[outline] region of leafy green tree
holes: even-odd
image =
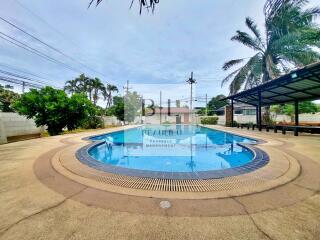
[[[87,98],[84,94],[73,94],[70,98],[63,90],[57,90],[51,87],[46,87],[40,90],[31,89],[30,92],[22,94],[20,98],[13,105],[14,109],[20,114],[25,116],[30,119],[34,119],[37,126],[41,126],[46,125],[50,135],[62,134],[63,128],[68,128],[68,130],[73,130],[80,126],[87,118],[96,114],[96,109],[92,103]]]
[[[304,9],[309,0],[283,0],[281,1],[267,0],[265,7],[265,36],[263,36],[257,26],[252,19],[248,17],[245,22],[251,33],[239,31],[230,40],[239,42],[255,51],[254,55],[246,61],[246,58],[235,59],[225,63],[223,67],[226,71],[237,65],[241,64],[243,65],[232,72],[222,81],[222,85],[229,82],[230,93],[233,94],[239,91],[243,87],[247,89],[268,81],[290,71],[290,66],[299,67],[318,61],[320,58],[319,50],[320,44],[320,29],[313,20],[320,14],[320,7],[308,9]]]
[[[11,106],[12,103],[18,99],[20,95],[8,89],[12,89],[12,87],[8,85],[4,86],[0,85],[0,111],[5,112],[13,112],[14,110]]]
[[[206,114],[206,108],[200,108],[202,109],[198,109],[197,114],[201,116],[205,116]]]
[[[108,116],[116,116],[118,120],[123,121],[124,121],[125,117],[124,116],[124,101],[123,97],[120,97],[116,96],[114,97],[113,98],[113,103],[114,103],[111,107],[107,109],[106,114]]]
[[[285,104],[283,105],[273,105],[270,109],[270,111],[274,112],[277,114],[284,114],[293,117],[294,115],[294,110],[295,112],[294,105],[292,104]],[[315,113],[318,111],[317,104],[314,103],[310,101],[304,101],[299,103],[299,107],[298,109],[300,114],[305,113]]]
[[[128,122],[133,122],[135,119],[135,117],[140,115],[141,113],[141,96],[136,92],[128,92],[124,97],[120,97],[116,96],[113,99],[114,104],[109,108],[107,109],[106,114],[109,116],[114,115],[112,116],[116,116],[118,120]]]
[[[223,95],[216,95],[218,96],[214,97],[209,101],[207,106],[208,110],[208,115],[210,116],[214,115],[214,111],[218,110],[218,109],[227,105],[228,105],[228,100],[226,100],[220,101],[225,98],[227,97]]]

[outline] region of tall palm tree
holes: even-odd
[[[64,90],[65,91],[68,93],[70,93],[72,96],[76,91],[77,93],[77,87],[78,87],[77,85],[78,83],[76,79],[72,80],[70,80],[65,83]]]
[[[99,78],[93,78],[95,79],[91,79],[91,84],[93,92],[92,99],[93,97],[93,104],[96,105],[99,98],[100,93],[102,93],[106,91],[105,88],[104,84],[103,84]]]
[[[112,93],[115,92],[119,92],[118,88],[117,87],[117,86],[109,84],[108,83],[106,87],[106,91],[104,95],[104,96],[107,101],[107,107],[110,107],[112,104],[112,100],[113,98]]]
[[[242,66],[233,71],[222,81],[222,85],[229,82],[230,95],[236,93],[243,87],[247,89],[273,79],[295,67],[299,67],[320,60],[319,50],[320,44],[320,28],[313,21],[316,16],[320,15],[320,7],[304,9],[309,0],[267,0],[265,7],[265,36],[262,35],[254,21],[248,17],[245,22],[251,33],[242,32],[238,30],[231,40],[236,41],[254,50],[256,53],[245,62],[245,58],[231,60],[225,63],[223,67],[226,71],[237,65],[242,64]]]
[[[84,83],[85,87],[85,92],[86,92],[88,97],[91,102],[93,97],[93,95],[92,97],[94,88],[94,82],[92,78],[87,78]]]
[[[74,80],[78,81],[77,82],[77,91],[75,92],[80,93],[84,93],[90,98],[88,99],[92,98],[91,95],[90,86],[89,87],[90,83],[90,78],[86,76],[84,75],[86,74],[82,74]]]

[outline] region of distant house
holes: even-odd
[[[154,109],[154,114],[150,116],[147,116],[143,117],[144,121],[143,122],[147,124],[158,124],[163,123],[182,124],[189,124],[191,121],[191,112],[189,108],[185,107],[173,107],[169,108],[163,107],[161,109],[158,107]]]
[[[243,115],[247,116],[254,115],[255,117],[256,113],[256,107],[254,106],[242,103],[235,103],[234,106],[234,115]],[[225,109],[226,107],[224,106],[215,111],[216,115],[220,116],[224,116],[225,114]]]

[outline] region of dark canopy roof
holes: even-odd
[[[225,99],[232,99],[244,103],[257,106],[259,101],[259,92],[261,92],[261,104],[262,106],[282,103],[293,102],[296,100],[299,101],[320,99],[320,62],[312,64],[300,69],[295,70],[290,73],[273,80],[260,85],[251,89],[243,91],[234,95],[228,97]]]

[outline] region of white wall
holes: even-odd
[[[255,124],[256,122],[256,116],[254,115],[234,115],[234,121],[236,121],[238,123],[248,123],[250,122]]]
[[[317,114],[299,114],[299,122],[305,122],[316,123],[314,122],[320,123],[320,113],[315,113]],[[256,116],[254,115],[234,115],[234,120],[238,123],[250,123],[248,122],[256,123]],[[271,116],[274,121],[279,122],[291,122],[291,117],[286,115],[276,115],[272,113]],[[218,121],[218,125],[225,125],[225,116],[217,116],[219,117]]]
[[[316,122],[320,123],[320,113],[318,112],[319,113],[311,114],[300,114],[299,117],[299,121],[302,122]]]
[[[16,113],[14,113],[0,112],[0,143],[6,143],[7,141],[7,137],[36,134],[41,133],[42,129],[41,127],[36,127],[35,122],[31,119],[27,119],[27,118]]]
[[[114,126],[121,125],[121,121],[120,121],[114,116],[104,116],[103,118],[102,116],[104,123],[105,126],[112,125]]]
[[[143,120],[145,124],[160,124],[160,114],[155,114],[151,116],[147,116],[143,117]],[[173,115],[169,116],[166,114],[162,114],[161,118],[162,122],[168,122],[172,124],[176,124],[176,115]],[[181,123],[183,124],[185,120],[185,118],[184,114],[179,114],[181,117]]]

